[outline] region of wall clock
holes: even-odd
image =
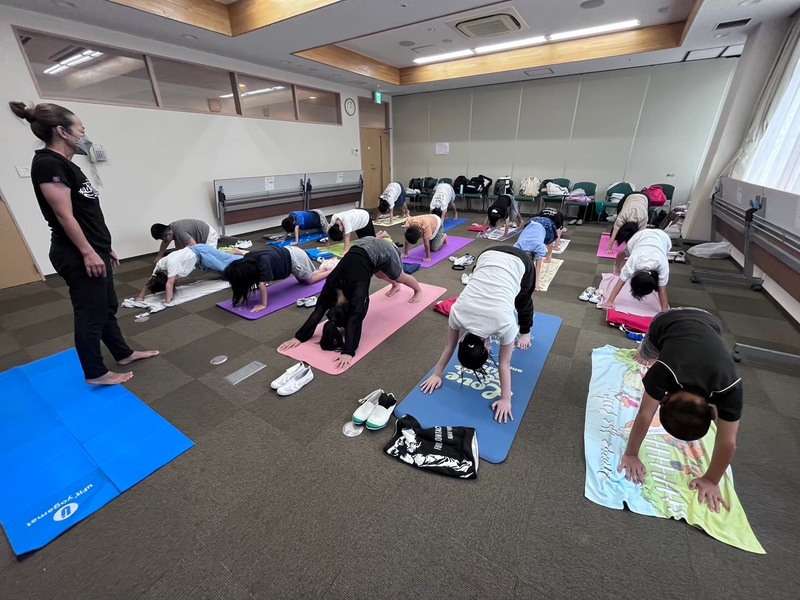
[[[356,108],[355,101],[351,98],[346,98],[344,105],[345,111],[347,115],[352,116],[355,114]]]

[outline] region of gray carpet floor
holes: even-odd
[[[379,386],[403,398],[438,359],[444,339],[446,319],[428,309],[346,373],[335,378],[321,373],[295,396],[280,399],[268,385],[293,362],[274,351],[307,318],[308,310],[292,307],[252,323],[215,307],[225,292],[160,312],[143,324],[133,321],[139,310],[119,310],[121,327],[134,348],[160,348],[162,357],[136,365],[128,389],[195,441],[196,446],[39,551],[19,561],[0,535],[0,598],[7,599],[338,599],[573,599],[797,598],[800,587],[800,521],[797,504],[800,493],[800,378],[743,365],[745,409],[734,467],[736,488],[754,530],[768,554],[760,556],[738,551],[683,523],[598,507],[584,498],[583,423],[592,349],[607,344],[631,348],[634,344],[604,323],[603,312],[576,297],[613,263],[594,257],[601,228],[589,224],[569,232],[572,242],[549,291],[535,294],[535,310],[565,319],[507,460],[500,465],[482,463],[477,481],[459,481],[415,471],[381,453],[392,428],[347,439],[340,431],[362,396]],[[63,282],[58,278],[0,292],[0,371],[47,356],[72,346],[71,308]],[[765,295],[741,288],[689,283],[690,265],[674,265],[670,285],[670,302],[710,309],[724,320],[727,339],[800,352],[800,334]],[[133,296],[152,268],[152,258],[125,261],[116,274],[119,298]],[[420,281],[447,286],[450,298],[464,287],[448,261],[417,273]],[[235,387],[223,377],[255,359],[268,367]],[[696,261],[695,265],[734,269],[725,261]],[[465,250],[475,254],[492,244],[478,239]],[[208,360],[223,353],[229,361],[212,367]],[[451,232],[468,236],[464,226]]]

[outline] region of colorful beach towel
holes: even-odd
[[[643,485],[632,484],[617,470],[642,398],[643,390],[642,377],[644,370],[633,358],[633,350],[621,350],[608,345],[594,350],[592,356],[592,375],[587,402],[584,439],[586,463],[585,495],[589,500],[609,508],[622,509],[626,504],[631,511],[643,515],[686,520],[689,524],[702,529],[717,540],[749,552],[764,554],[765,552],[753,533],[735,490],[730,466],[720,484],[722,495],[731,506],[730,513],[723,508],[720,513],[714,513],[705,505],[697,504],[697,493],[689,489],[689,482],[705,473],[713,452],[716,428],[713,422],[709,432],[701,441],[685,442],[672,437],[662,428],[657,414],[641,448],[639,456],[648,471]]]

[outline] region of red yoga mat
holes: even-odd
[[[370,302],[367,315],[363,323],[360,344],[348,369],[337,369],[336,352],[322,350],[319,344],[323,323],[319,325],[310,340],[292,349],[279,352],[296,360],[305,362],[314,368],[332,375],[339,375],[351,368],[371,351],[387,339],[446,292],[446,288],[420,283],[423,293],[420,303],[413,304],[409,303],[412,293],[406,286],[401,286],[400,291],[390,298],[385,295],[390,285],[370,295]]]

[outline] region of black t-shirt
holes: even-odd
[[[70,189],[73,215],[90,245],[98,252],[107,254],[111,252],[111,235],[105,223],[99,200],[99,195],[80,168],[60,154],[52,150],[45,148],[36,151],[32,162],[31,175],[35,193],[40,209],[52,231],[51,242],[55,245],[75,247],[43,194],[40,185],[48,183],[64,184]]]
[[[547,207],[540,211],[540,212],[537,216],[549,218],[555,225],[556,229],[560,229],[563,228],[564,217],[562,213],[556,209],[551,207]]]
[[[263,283],[282,280],[288,278],[291,274],[291,254],[287,249],[273,246],[269,246],[264,249],[248,253],[248,258],[253,258],[256,262],[259,272],[259,281]]]
[[[510,208],[512,205],[513,199],[510,195],[502,194],[504,195],[499,195],[487,211],[491,214],[497,214],[501,218],[505,218],[508,214]]]
[[[659,352],[658,360],[648,371],[643,380],[645,389],[650,396],[659,401],[664,395],[681,389],[701,395],[717,407],[717,412],[720,419],[731,422],[738,421],[741,416],[743,401],[742,383],[729,349],[721,336],[721,325],[719,319],[706,311],[695,309],[673,309],[660,314],[654,319],[647,334],[648,339]]]

